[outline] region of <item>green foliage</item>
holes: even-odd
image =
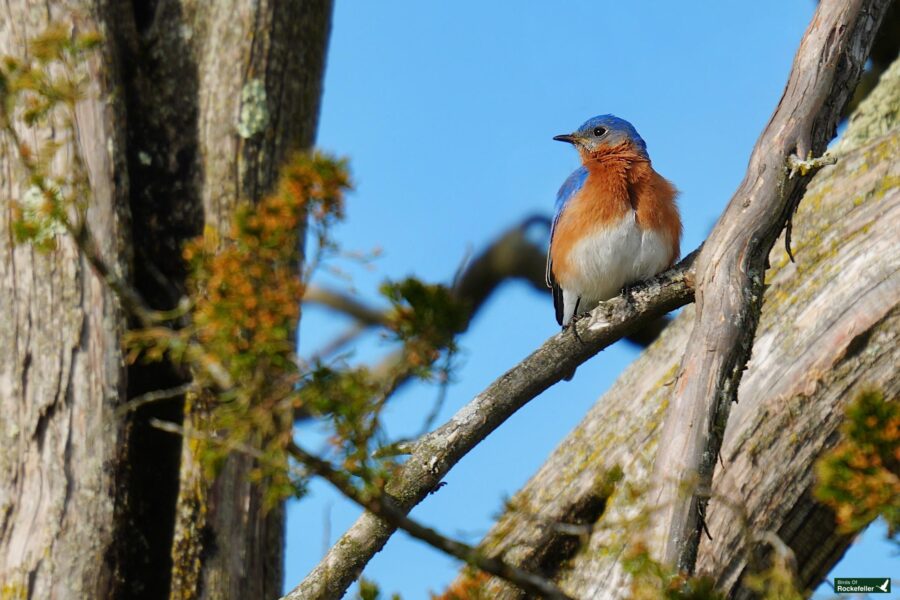
[[[386,403],[401,382],[410,376],[425,379],[434,378],[437,361],[443,356],[449,357],[455,349],[455,335],[463,326],[467,314],[445,286],[426,284],[414,278],[407,278],[401,281],[384,283],[381,290],[393,306],[388,313],[388,329],[402,345],[402,358],[377,374],[365,367],[318,365],[304,376],[299,391],[298,407],[315,416],[328,419],[332,428],[331,444],[342,469],[353,475],[372,492],[380,490],[386,483],[396,465],[390,451],[394,444],[384,434],[381,424],[381,416]]]
[[[847,533],[859,531],[880,515],[884,517],[893,536],[900,527],[900,403],[886,400],[880,391],[867,391],[860,394],[847,408],[845,422],[842,428],[843,440],[816,464],[818,482],[815,492],[817,499],[834,509],[840,529]]]
[[[375,479],[370,460],[374,452],[370,445],[379,429],[380,410],[386,397],[381,385],[366,368],[345,369],[340,371],[320,365],[307,377],[299,392],[299,405],[317,416],[330,418],[333,431],[330,441],[339,454],[343,468],[352,474],[362,476],[364,480],[371,481]],[[376,479],[383,480],[384,474]]]
[[[443,350],[455,351],[454,339],[456,334],[463,329],[467,316],[467,309],[454,298],[447,286],[426,284],[414,278],[407,278],[398,282],[387,282],[381,286],[381,291],[391,303],[393,309],[390,316],[391,327],[399,339],[403,341],[406,361],[419,376],[426,377],[430,375],[430,368],[438,359]]]
[[[223,237],[213,230],[186,245],[184,255],[190,269],[188,284],[193,306],[190,326],[179,331],[179,337],[194,339],[211,359],[224,367],[236,385],[232,390],[221,390],[209,413],[208,428],[223,437],[223,444],[209,444],[203,457],[212,469],[237,446],[248,446],[258,452],[258,467],[250,474],[254,479],[267,480],[271,503],[300,492],[304,482],[289,474],[286,448],[291,444],[294,413],[301,401],[296,389],[302,375],[295,354],[296,330],[304,287],[300,270],[303,225],[309,214],[323,223],[342,215],[344,192],[350,187],[345,163],[320,154],[295,154],[284,167],[276,190],[255,205],[245,204],[236,211],[229,234]],[[147,330],[131,339],[140,341],[145,349]],[[196,375],[202,381],[203,369],[195,369]]]
[[[376,583],[368,579],[361,577],[359,580],[359,590],[357,596],[358,600],[378,600],[383,599],[380,589]],[[400,594],[391,594],[391,600],[401,600]]]

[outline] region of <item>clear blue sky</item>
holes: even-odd
[[[782,93],[793,55],[815,7],[812,1],[668,3],[612,2],[370,2],[338,0],[328,60],[318,146],[351,159],[356,190],[349,199],[348,220],[335,231],[344,250],[383,252],[370,270],[348,261],[336,261],[363,298],[374,299],[379,282],[412,274],[428,281],[449,282],[461,261],[528,214],[551,214],[556,190],[578,161],[571,147],[550,140],[596,114],[612,112],[631,121],[646,140],[655,168],[678,186],[685,227],[684,253],[700,244],[742,178],[752,146]],[[553,387],[521,411],[456,467],[446,478],[448,485],[413,511],[415,518],[474,544],[487,531],[504,498],[515,493],[638,351],[622,342],[582,366],[573,382]],[[442,422],[497,376],[523,358],[557,330],[550,299],[519,284],[508,284],[496,293],[461,340],[460,367],[438,422]],[[319,482],[305,499],[289,504],[285,587],[295,586],[360,512]],[[387,593],[398,592],[407,600],[428,597],[452,580],[459,566],[455,561],[399,533],[365,570]],[[415,384],[405,389],[389,408],[388,427],[393,435],[414,435],[438,394],[434,388]],[[858,562],[837,573],[855,576],[900,574],[896,561],[875,535],[855,550]],[[301,353],[309,354],[348,324],[342,317],[312,308],[304,313],[300,334]],[[373,335],[358,347],[353,360],[374,362],[389,346]],[[343,279],[323,271],[318,282],[346,286]],[[314,427],[305,426],[299,434],[309,444],[318,437]]]

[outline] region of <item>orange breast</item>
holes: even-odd
[[[628,183],[625,169],[615,165],[608,165],[603,168],[588,164],[589,174],[582,189],[571,199],[557,222],[552,242],[551,255],[554,276],[564,287],[571,267],[570,254],[575,245],[586,236],[591,234],[597,230],[618,222],[631,208],[628,190]]]
[[[656,172],[648,162],[636,163],[628,172],[630,194],[636,213],[636,221],[641,229],[651,229],[665,233],[672,244],[672,264],[679,258],[680,250],[680,240],[682,232],[682,225],[676,202],[677,191],[671,183]]]
[[[634,157],[586,161],[589,174],[583,187],[569,202],[557,223],[552,242],[551,259],[555,278],[565,287],[572,265],[570,258],[573,248],[585,237],[605,227],[617,224],[630,210],[634,210],[636,223],[642,229],[651,229],[660,232],[671,244],[671,264],[679,258],[682,226],[675,199],[677,192],[673,185],[654,170],[648,161]]]

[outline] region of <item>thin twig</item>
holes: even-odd
[[[693,253],[671,270],[634,287],[628,297],[620,296],[602,304],[576,325],[582,344],[571,335],[557,334],[544,343],[540,348],[495,381],[459,411],[445,424],[414,444],[412,453],[393,476],[386,490],[397,502],[397,509],[406,513],[428,495],[458,461],[520,408],[584,361],[621,338],[635,327],[693,301]],[[367,512],[342,536],[320,563],[286,598],[339,598],[358,576],[366,564],[394,532],[394,526]]]
[[[363,492],[356,487],[345,472],[337,470],[327,461],[309,452],[293,442],[288,447],[288,454],[305,467],[309,473],[322,477],[347,498],[413,536],[442,551],[516,585],[527,591],[543,597],[558,600],[573,600],[550,581],[497,559],[484,557],[473,547],[445,536],[407,517],[385,493],[372,494]],[[149,421],[152,427],[190,439],[200,440],[220,445],[229,450],[245,454],[263,463],[271,464],[271,458],[258,449],[230,439],[210,433],[186,428],[171,422],[153,418]],[[284,468],[283,464],[278,464],[277,468]]]
[[[346,474],[333,468],[329,463],[309,453],[297,445],[293,443],[289,449],[291,456],[309,468],[311,472],[325,479],[344,495],[372,514],[376,515],[394,527],[402,529],[410,535],[422,541],[486,572],[501,578],[519,587],[523,590],[544,598],[563,600],[571,600],[571,598],[550,581],[537,575],[514,566],[499,559],[486,557],[475,548],[459,541],[447,537],[430,528],[424,526],[406,516],[405,512],[383,494],[366,495],[352,484]],[[302,597],[292,593],[284,597],[289,600],[298,600]]]
[[[157,311],[150,309],[139,292],[110,267],[101,255],[86,225],[76,229],[69,224],[65,224],[77,247],[100,278],[104,280],[109,288],[117,298],[125,311],[136,319],[143,328],[155,327],[161,322],[169,321],[180,316],[180,311],[189,306],[189,302],[184,303],[173,311]],[[216,357],[211,354],[200,344],[190,339],[187,343],[186,356],[208,375],[214,384],[222,391],[231,390],[234,386],[233,380],[227,370]],[[168,332],[174,338],[178,336],[177,331],[167,328],[163,329]],[[182,341],[179,336],[178,341]]]
[[[324,362],[335,355],[342,349],[357,338],[362,334],[369,330],[370,326],[363,323],[357,322],[338,335],[320,348],[308,359],[308,363],[315,364]]]
[[[130,412],[132,412],[148,404],[177,397],[185,394],[195,387],[194,383],[190,382],[171,388],[151,391],[138,396],[118,407],[115,413],[118,418]]]
[[[156,429],[181,436],[190,440],[199,440],[217,444],[230,451],[237,452],[249,456],[262,462],[270,461],[270,459],[259,449],[243,443],[232,440],[227,437],[202,431],[192,428],[190,430],[176,423],[156,418],[151,418],[148,423]]]
[[[349,295],[316,285],[309,285],[303,296],[303,302],[317,304],[348,315],[352,317],[360,323],[369,326],[377,326],[390,327],[391,323],[387,311],[372,307]]]

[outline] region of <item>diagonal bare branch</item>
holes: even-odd
[[[890,4],[889,0],[822,0],[798,50],[783,97],[754,149],[745,177],[697,258],[696,320],[667,413],[654,472],[655,489],[652,501],[664,508],[654,514],[652,543],[656,559],[687,572],[693,571],[706,503],[697,490],[709,489],[729,412],[748,360],[760,312],[768,254],[805,189],[810,174],[793,177],[788,165],[821,154],[833,135],[840,114],[859,77],[880,22]],[[684,494],[684,489],[695,489],[693,494]]]
[[[386,492],[402,513],[407,513],[438,485],[445,474],[466,454],[520,408],[586,360],[642,324],[693,301],[693,253],[672,269],[635,287],[625,296],[619,296],[598,306],[589,317],[575,324],[575,330],[567,330],[551,338],[524,360],[500,377],[459,411],[445,424],[415,443],[410,456],[387,486]],[[370,513],[365,513],[340,539],[302,583],[285,597],[290,600],[340,598],[374,554],[380,550],[395,530],[393,526]]]
[[[405,512],[393,504],[388,497],[381,495],[365,495],[352,484],[346,474],[336,470],[327,462],[296,445],[292,445],[288,450],[294,458],[304,465],[313,473],[325,479],[335,487],[345,496],[370,512],[389,523],[394,527],[402,529],[414,537],[448,554],[475,566],[482,570],[515,584],[527,592],[546,598],[558,600],[573,600],[549,580],[515,566],[495,557],[484,556],[476,548],[444,536],[432,529],[424,526],[408,517]]]
[[[550,294],[545,282],[546,243],[535,242],[530,234],[533,228],[542,227],[546,229],[545,238],[549,233],[550,220],[543,216],[533,214],[506,230],[469,261],[464,261],[451,286],[452,295],[467,307],[466,318],[459,333],[464,331],[490,296],[506,281],[515,280],[524,282],[540,293]],[[303,301],[325,306],[354,318],[356,323],[316,352],[311,362],[329,357],[351,342],[359,335],[372,327],[390,325],[388,312],[344,293],[319,286],[310,286]],[[666,315],[642,324],[624,337],[632,343],[645,347],[654,341],[671,320]],[[403,351],[388,354],[373,370],[382,378],[393,377],[405,363]],[[398,387],[407,381],[409,374],[401,377]],[[308,416],[300,413],[298,419]]]

